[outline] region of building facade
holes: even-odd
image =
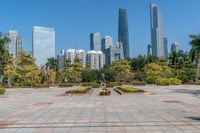
[[[151,35],[151,39],[152,51],[152,55],[155,56],[160,57],[164,57],[165,55],[164,48],[165,50],[164,41],[163,31],[162,16],[160,11],[160,7],[158,5],[154,4],[150,4],[150,19]]]
[[[114,46],[112,46],[108,48],[104,51],[105,57],[105,63],[110,65],[114,62],[121,59],[124,59],[123,47],[122,43],[119,43],[119,42]]]
[[[130,57],[129,42],[129,38],[128,23],[127,10],[125,9],[119,9],[119,14],[118,29],[118,42],[122,42],[124,55],[125,58],[129,58]]]
[[[37,66],[45,65],[47,63],[47,59],[52,57],[55,58],[55,32],[54,28],[45,27],[35,26],[33,27],[32,40],[32,49],[33,57],[35,58],[35,62]]]
[[[168,57],[168,42],[167,37],[165,37],[163,38],[164,42],[164,57]]]
[[[173,52],[177,52],[181,50],[180,45],[181,44],[177,42],[173,42],[171,46],[171,54]]]
[[[111,36],[105,36],[102,40],[102,45],[101,43],[102,48],[101,46],[101,51],[103,51],[109,48],[113,45],[113,40]]]
[[[151,56],[152,54],[152,48],[151,44],[148,44],[147,47],[147,56]]]
[[[95,33],[91,33],[90,36],[90,50],[102,51],[101,50],[101,37],[99,32],[93,32]]]
[[[15,57],[18,57],[18,52],[21,48],[22,50],[22,38],[19,34],[18,36],[18,32],[14,30],[9,30],[8,35],[7,33],[7,37],[11,40],[10,41],[6,47],[10,54]]]
[[[97,70],[101,68],[103,68],[103,67],[105,64],[105,56],[102,51],[98,51],[93,50],[89,51],[88,50],[86,57],[86,66],[88,69],[92,69]]]

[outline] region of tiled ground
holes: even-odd
[[[47,89],[9,89],[6,94],[0,96],[0,133],[89,133],[164,133],[200,133],[200,86],[188,86],[168,86],[164,87],[152,86],[140,86],[139,88],[146,90],[148,92],[144,94],[128,94],[120,95],[112,91],[112,96],[98,96],[98,89],[91,91],[91,94],[75,96],[59,96],[67,90],[63,88]]]

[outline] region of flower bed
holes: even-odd
[[[135,88],[124,85],[116,88],[124,92],[144,92],[144,90],[142,90]]]
[[[92,88],[90,87],[79,87],[77,88],[72,90],[66,91],[66,94],[81,94],[86,93]]]
[[[94,82],[90,82],[88,83],[81,83],[82,86],[91,86],[93,88],[99,88],[101,85],[98,83]]]
[[[122,86],[122,83],[118,82],[111,82],[107,84],[106,83],[106,87],[107,87],[111,88],[117,86]]]
[[[99,94],[102,96],[107,95],[111,95],[111,91],[105,88],[103,89],[101,89]]]

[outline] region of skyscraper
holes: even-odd
[[[160,7],[158,5],[154,4],[150,4],[150,18],[151,34],[151,39],[152,51],[152,55],[155,56],[159,57],[163,57],[165,56],[164,52],[165,54],[164,46],[165,48],[164,43],[163,29],[162,24],[162,18],[160,10]]]
[[[99,51],[101,50],[101,37],[99,32],[93,32],[95,33],[91,33],[90,36],[90,50],[94,50]]]
[[[102,46],[101,50],[104,51],[106,49],[110,48],[113,44],[113,40],[111,36],[105,36],[102,40]]]
[[[36,65],[40,66],[41,65],[45,65],[47,63],[47,59],[53,57],[55,58],[55,32],[54,28],[42,27],[38,26],[34,26],[33,29],[33,33],[32,38],[33,36],[32,42],[33,40],[32,48],[33,56],[35,59],[35,61]]]
[[[10,54],[14,56],[15,57],[19,56],[18,55],[18,50],[22,49],[22,37],[18,35],[17,31],[13,30],[9,30],[8,35],[7,33],[7,37],[11,40],[10,41],[7,46],[7,48]]]
[[[180,47],[180,43],[176,42],[173,42],[171,46],[171,52],[177,52],[181,50]]]
[[[163,38],[164,42],[164,57],[168,57],[168,42],[167,37],[165,37]]]
[[[118,30],[118,42],[122,42],[124,52],[124,56],[125,58],[129,58],[130,57],[129,50],[129,36],[128,27],[128,23],[127,10],[125,9],[119,9],[119,15]]]

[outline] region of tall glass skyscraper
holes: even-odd
[[[150,18],[151,34],[151,39],[152,51],[152,55],[155,56],[160,57],[164,57],[165,55],[165,48],[163,33],[162,18],[160,10],[160,7],[158,5],[154,4],[151,3],[150,6]]]
[[[22,49],[22,37],[18,35],[17,31],[13,30],[9,30],[8,35],[7,33],[7,37],[11,40],[10,41],[7,46],[7,48],[9,52],[12,56],[17,57],[18,55],[18,50]]]
[[[90,36],[90,50],[94,50],[99,51],[101,50],[101,37],[99,32],[93,32],[95,33],[91,33]]]
[[[45,65],[47,63],[47,59],[53,57],[55,58],[55,32],[54,28],[42,27],[38,26],[34,26],[33,28],[33,32],[32,37],[33,37],[32,42],[33,57],[35,58],[35,62],[37,66]]]
[[[125,9],[119,9],[119,15],[118,30],[118,42],[122,42],[124,52],[124,56],[125,58],[129,58],[130,57],[129,50],[129,36],[128,27],[128,23],[127,10]]]

